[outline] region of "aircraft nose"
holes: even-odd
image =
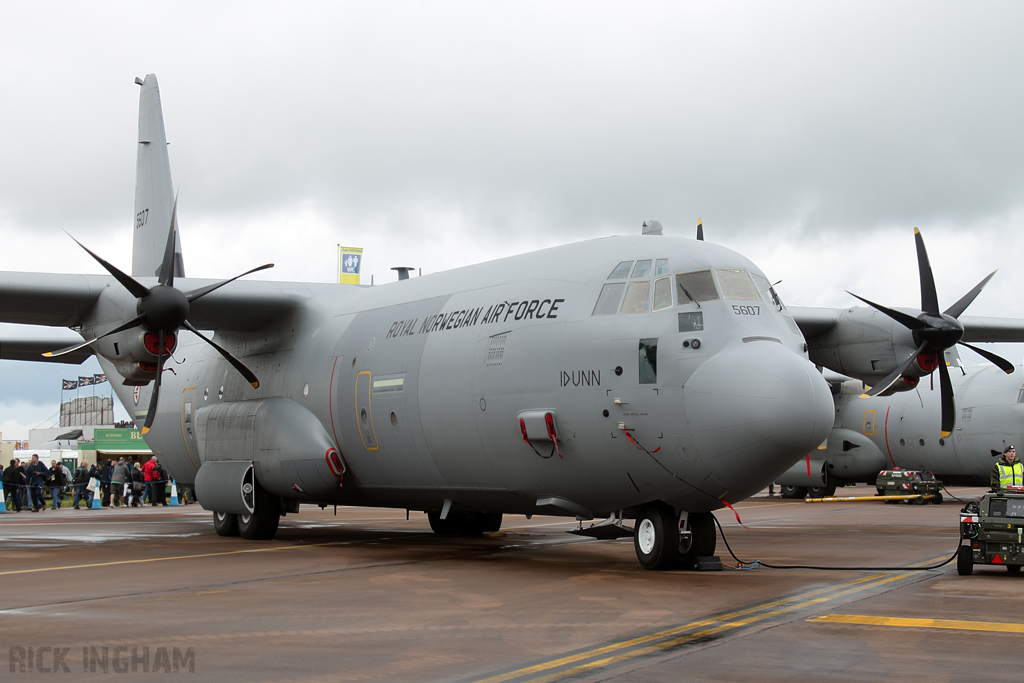
[[[713,478],[723,490],[705,492],[719,497],[728,492],[730,499],[751,495],[762,489],[801,457],[814,450],[826,439],[834,423],[834,403],[827,383],[808,361],[775,342],[757,341],[722,350],[704,362],[683,386],[684,408],[693,445]]]

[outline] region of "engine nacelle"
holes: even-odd
[[[808,339],[808,353],[811,361],[841,374],[861,380],[871,386],[881,381],[917,350],[912,333],[898,322],[871,308],[853,307],[843,312],[834,326],[826,332]],[[921,376],[928,373],[914,363],[906,374],[910,376]],[[904,311],[911,315],[916,315],[917,311]]]
[[[221,403],[199,409],[195,414],[197,446],[203,470],[208,463],[229,461],[253,464],[255,478],[263,488],[277,496],[294,499],[321,500],[336,497],[343,482],[345,467],[344,462],[333,441],[313,414],[291,399],[276,397],[249,401]]]

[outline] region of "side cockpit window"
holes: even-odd
[[[719,296],[710,270],[690,272],[676,275],[676,289],[679,306],[691,303],[717,300]]]
[[[758,290],[761,294],[763,300],[773,303],[779,311],[783,310],[784,306],[773,287],[766,278],[756,273],[751,273]]]
[[[605,284],[602,289],[592,315],[599,316],[613,315],[618,311],[619,303],[626,285],[624,282]]]
[[[748,272],[744,270],[716,269],[716,273],[721,287],[723,298],[727,300],[746,300],[759,301],[760,297]]]

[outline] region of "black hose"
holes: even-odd
[[[738,568],[746,568],[756,566],[762,566],[774,569],[800,569],[830,571],[928,571],[940,568],[952,562],[957,556],[959,549],[959,537],[957,548],[949,558],[939,564],[923,567],[855,567],[800,565],[782,565],[770,564],[761,560],[756,560],[752,562],[744,561],[737,557],[728,542],[723,528],[716,516],[712,515],[727,549],[732,557],[741,566]]]

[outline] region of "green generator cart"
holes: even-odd
[[[1019,573],[1024,561],[1024,488],[1012,488],[986,494],[979,502],[968,502],[960,512],[960,531],[961,541],[957,557],[957,571],[962,576],[971,575],[975,564],[1002,565],[1011,573]]]
[[[880,472],[876,480],[876,490],[878,496],[909,496],[903,500],[891,500],[885,501],[895,503],[904,502],[909,503],[926,504],[929,500],[935,504],[941,504],[943,500],[941,492],[942,482],[936,479],[933,473],[929,471],[904,470],[896,468],[891,470],[884,470]]]

